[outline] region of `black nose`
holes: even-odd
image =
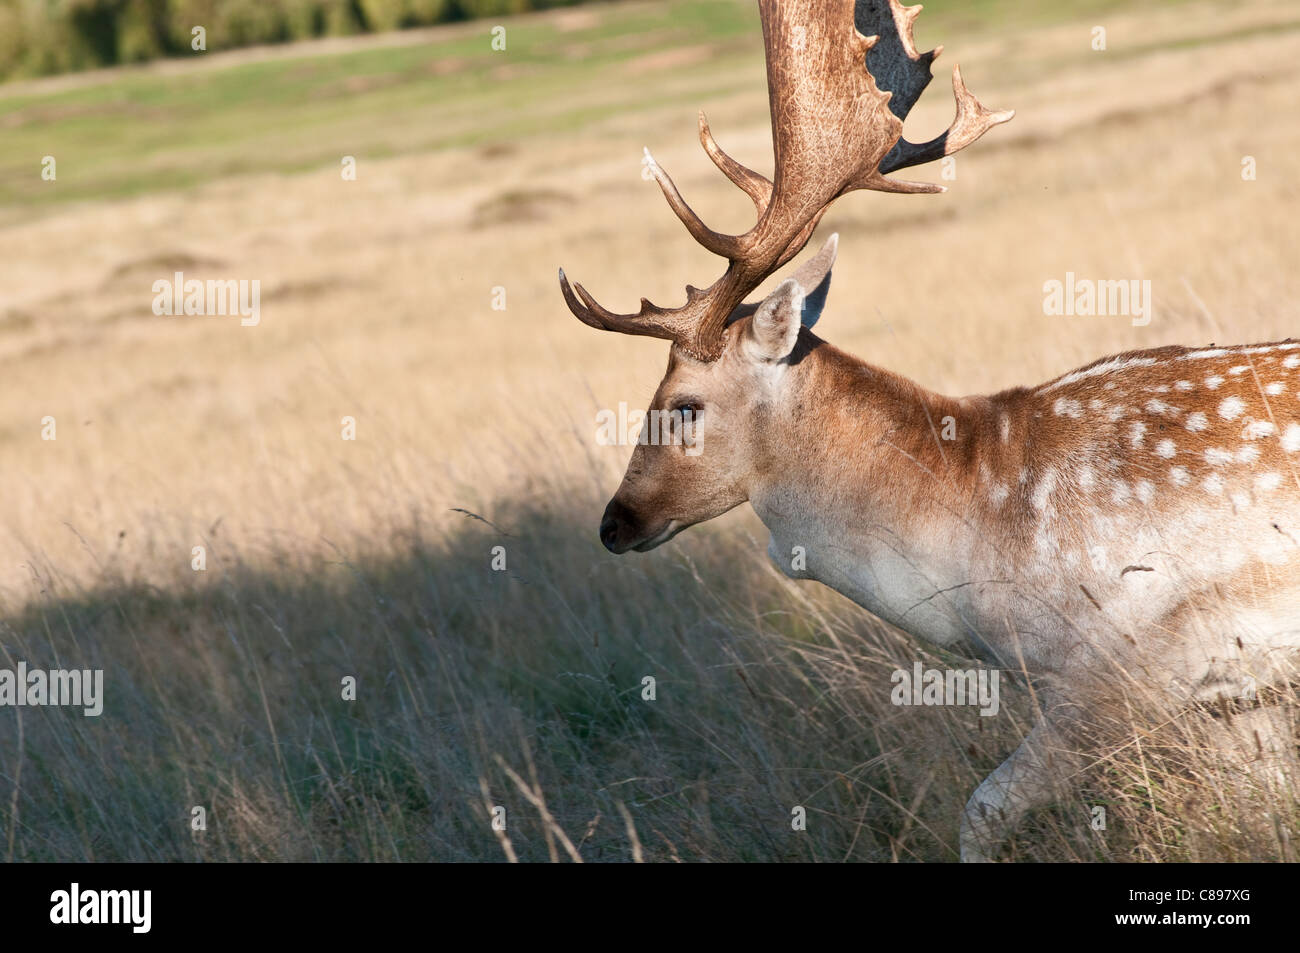
[[[616,547],[620,537],[620,533],[627,521],[628,512],[626,508],[616,500],[611,500],[606,509],[600,525],[599,536],[602,543],[611,553],[618,553]]]

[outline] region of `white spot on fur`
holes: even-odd
[[[1150,482],[1146,480],[1140,480],[1136,485],[1135,489],[1138,499],[1144,504],[1149,504],[1154,497],[1155,489],[1154,485]]]
[[[1114,481],[1111,499],[1114,504],[1121,505],[1129,502],[1131,495],[1130,487],[1124,481]]]
[[[1132,447],[1137,448],[1141,446],[1148,425],[1141,421],[1135,421],[1130,428],[1130,442]]]
[[[1059,398],[1054,402],[1053,409],[1054,413],[1058,416],[1066,416],[1075,419],[1081,418],[1083,412],[1079,401],[1067,398]]]
[[[1031,501],[1035,508],[1041,511],[1046,509],[1050,501],[1050,496],[1055,486],[1056,478],[1055,471],[1048,470],[1034,489],[1031,497]]]
[[[1284,343],[1273,344],[1247,348],[1240,348],[1236,349],[1237,353],[1246,354],[1259,354],[1281,350],[1290,350],[1300,347],[1300,342],[1282,342]]]
[[[1264,438],[1273,435],[1276,431],[1276,427],[1271,421],[1250,420],[1243,429],[1242,438],[1246,440],[1255,440]]]
[[[1238,365],[1229,369],[1228,373],[1232,376],[1239,376],[1249,370],[1249,365]]]
[[[1009,491],[1002,483],[996,483],[992,488],[990,495],[990,499],[995,506],[1001,506],[1008,496]]]
[[[1207,378],[1205,382],[1207,388],[1211,390],[1215,390],[1224,382],[1224,378],[1218,375],[1214,375]]]
[[[1283,366],[1289,369],[1293,369],[1300,365],[1300,355],[1290,355],[1281,361]]]
[[[1190,477],[1187,471],[1181,467],[1173,467],[1170,471],[1170,477],[1172,482],[1176,485],[1181,487],[1187,485],[1190,481]]]
[[[1247,444],[1240,449],[1237,454],[1237,461],[1243,464],[1252,464],[1260,457],[1260,451],[1257,445]]]
[[[1208,425],[1207,419],[1205,414],[1201,412],[1196,412],[1189,415],[1185,422],[1186,429],[1192,432],[1199,432],[1205,430]]]
[[[1213,495],[1222,495],[1224,488],[1224,482],[1222,477],[1217,474],[1211,474],[1204,479],[1202,486],[1207,492]]]
[[[1258,475],[1255,481],[1255,485],[1257,489],[1263,492],[1268,492],[1277,488],[1281,482],[1281,474],[1274,471],[1269,471]]]
[[[1218,413],[1220,417],[1226,420],[1232,420],[1237,418],[1244,411],[1245,407],[1244,401],[1240,398],[1236,396],[1230,396],[1221,401],[1218,408]]]
[[[1171,458],[1177,453],[1175,443],[1170,439],[1166,438],[1157,444],[1155,451],[1160,457],[1167,459]]]
[[[1300,450],[1300,424],[1292,423],[1287,426],[1281,437],[1281,443],[1284,450],[1289,453],[1293,453]]]
[[[1144,358],[1140,357],[1126,358],[1116,357],[1081,370],[1070,373],[1040,389],[1038,393],[1043,394],[1080,380],[1130,368],[1148,366],[1156,363],[1155,358]],[[1114,382],[1110,382],[1107,386],[1108,390]]]
[[[1238,490],[1233,492],[1230,497],[1235,507],[1239,509],[1245,509],[1251,504],[1251,498],[1249,494],[1243,491]]]
[[[1207,462],[1212,466],[1225,466],[1229,464],[1233,461],[1233,454],[1226,450],[1219,448],[1207,448],[1204,452],[1204,456]]]
[[[1000,418],[1000,432],[1002,443],[1008,443],[1010,434],[1010,421],[1008,415],[1003,413]]]
[[[1181,380],[1176,382],[1174,386],[1177,391],[1186,392],[1193,390],[1193,384],[1187,380]]]
[[[1285,382],[1273,382],[1265,386],[1265,393],[1270,396],[1277,396],[1282,394],[1285,390]]]

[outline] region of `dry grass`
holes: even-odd
[[[0,847],[16,859],[501,859],[484,801],[508,807],[510,849],[528,861],[567,855],[558,827],[586,860],[632,859],[634,831],[647,860],[953,860],[958,811],[972,787],[1013,748],[1032,719],[1029,691],[1006,691],[1002,716],[889,705],[890,671],[936,657],[821,588],[787,581],[766,564],[764,530],[746,508],[646,556],[609,557],[594,534],[627,452],[594,445],[596,409],[646,401],[666,360],[662,343],[593,333],[566,314],[554,278],[559,263],[609,306],[679,299],[683,283],[706,284],[718,265],[685,236],[637,165],[648,144],[704,218],[722,229],[744,227],[749,203],[718,175],[695,144],[693,103],[707,107],[719,142],[743,160],[770,164],[758,39],[716,57],[676,59],[628,40],[629,59],[565,89],[566,124],[553,133],[500,105],[491,140],[380,159],[359,154],[359,180],[342,182],[335,159],[302,171],[223,175],[184,190],[16,206],[0,214],[0,438],[8,491],[0,502],[3,655],[38,666],[104,667],[108,701],[98,720],[52,709],[0,710]],[[1263,341],[1295,334],[1300,22],[1289,2],[1252,0],[1231,7],[1196,2],[1105,14],[1110,50],[1089,51],[1090,16],[1000,31],[928,10],[921,40],[942,41],[986,103],[1017,108],[1018,118],[958,159],[958,179],[946,196],[852,195],[825,219],[843,238],[830,308],[818,331],[839,345],[945,392],[975,392],[1038,381],[1111,351],[1171,343]],[[1286,792],[1227,792],[1202,725],[1186,717],[1149,736],[1126,717],[1128,740],[1056,808],[1034,815],[1009,850],[1013,859],[1218,860],[1288,858],[1297,802]],[[1120,318],[1045,318],[1041,286],[1064,273],[1153,280],[1156,318],[1140,329]],[[260,278],[263,319],[154,317],[150,284],[178,269],[193,277]],[[911,124],[913,139],[943,127],[950,107],[942,74]],[[353,154],[351,141],[328,124],[303,131],[302,153]],[[430,126],[484,122],[449,100],[421,107]],[[208,807],[210,830],[190,832],[191,806]],[[340,678],[358,677],[358,701],[339,701]],[[59,155],[60,180],[77,176],[76,151]],[[1091,806],[1108,806],[1108,830],[1090,830]],[[790,831],[792,806],[808,808],[808,831]],[[1258,181],[1241,180],[1242,156],[1257,157]],[[342,417],[357,419],[357,441],[340,439]],[[507,572],[490,570],[495,545],[506,547]],[[641,700],[643,676],[657,678],[657,701]],[[40,439],[44,416],[57,418],[57,441]],[[190,570],[196,545],[207,547],[207,571]],[[506,288],[507,310],[491,309],[495,287]]]

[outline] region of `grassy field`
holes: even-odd
[[[746,0],[596,5],[507,21],[507,50],[492,52],[488,24],[259,50],[0,87],[0,447],[8,491],[0,502],[0,666],[104,668],[107,699],[98,719],[61,709],[0,709],[0,857],[24,860],[541,860],[578,853],[585,860],[953,860],[960,805],[1027,730],[1033,703],[1023,684],[1004,692],[1002,713],[891,706],[889,673],[914,662],[968,668],[960,658],[934,655],[823,588],[787,580],[767,563],[765,531],[746,506],[649,554],[610,557],[595,538],[598,519],[626,464],[627,449],[595,444],[597,410],[646,403],[665,365],[663,342],[594,333],[567,314],[555,282],[559,264],[609,307],[682,299],[682,285],[712,281],[718,264],[686,235],[638,164],[648,145],[705,220],[724,231],[747,228],[752,209],[698,149],[694,111],[705,107],[722,147],[761,170],[772,165],[757,12]],[[820,335],[945,393],[988,392],[1045,379],[1115,350],[1166,344],[1268,340],[1296,334],[1295,210],[1300,204],[1300,12],[1288,0],[1044,3],[927,3],[918,41],[947,47],[931,90],[908,123],[914,141],[943,129],[952,114],[946,72],[956,61],[983,102],[1019,115],[959,157],[945,196],[851,195],[832,210],[818,234],[841,233],[840,262]],[[1031,817],[1008,851],[1013,860],[1293,860],[1294,799],[1236,797],[1188,723],[1134,739],[1087,773],[1075,798]],[[1154,320],[1045,317],[1042,284],[1065,274],[1152,280]],[[261,280],[262,318],[155,316],[151,283],[173,275]],[[507,808],[506,842],[489,825],[491,806]],[[206,807],[208,830],[191,831],[192,807]],[[1094,806],[1108,808],[1106,831],[1089,827]],[[790,829],[794,806],[808,810],[807,831]],[[57,180],[41,179],[42,157],[56,158]],[[1090,48],[1095,25],[1106,27],[1107,50]],[[356,157],[356,181],[340,176],[343,156]],[[340,698],[346,676],[357,678],[356,701]]]

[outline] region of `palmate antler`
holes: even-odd
[[[952,74],[958,114],[947,132],[920,146],[901,139],[903,121],[931,79],[930,65],[942,48],[918,55],[913,40],[913,24],[922,7],[903,8],[896,0],[766,0],[759,0],[765,46],[775,162],[774,182],[735,161],[715,143],[703,113],[700,117],[700,143],[720,170],[753,200],[759,220],[743,235],[723,235],[709,228],[688,206],[666,172],[646,152],[647,162],[672,208],[698,243],[730,262],[724,274],[706,290],[687,286],[687,304],[677,309],[663,309],[644,299],[637,314],[616,314],[600,306],[581,285],[571,285],[561,269],[560,283],[567,305],[581,321],[596,328],[669,339],[699,359],[712,361],[721,355],[726,321],[743,299],[805,246],[825,211],[840,195],[859,189],[906,193],[943,192],[942,186],[889,179],[886,174],[958,151],[1015,113],[988,111],[965,87],[957,67]]]

